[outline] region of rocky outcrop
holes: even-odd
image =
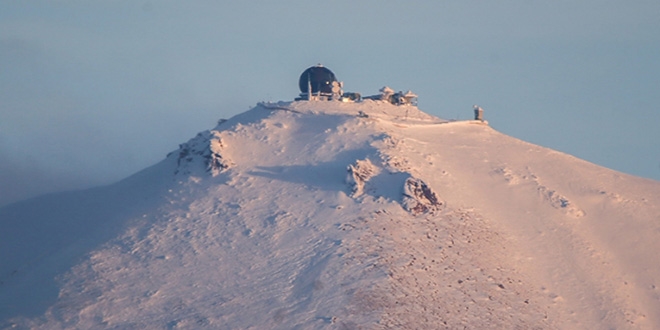
[[[224,154],[224,150],[225,146],[221,137],[220,132],[213,130],[200,133],[194,138],[187,142],[179,146],[178,154],[175,152],[177,159],[177,167],[174,174],[190,174],[197,169],[201,168],[213,176],[215,176],[230,168],[233,164]]]
[[[363,160],[358,160],[353,164],[349,165],[347,168],[348,174],[346,180],[351,188],[351,197],[358,197],[364,193],[364,187],[366,182],[372,177],[377,174],[377,170],[376,166],[371,163],[368,159]]]
[[[444,202],[440,200],[435,192],[422,180],[414,177],[410,177],[404,182],[402,204],[404,209],[414,215],[417,215],[425,213],[433,213],[439,210],[444,206]]]

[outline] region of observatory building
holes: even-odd
[[[332,71],[320,64],[307,68],[301,75],[299,79],[299,88],[301,92],[299,97],[294,100],[298,101],[302,100],[319,101],[323,101],[336,100],[346,102],[358,102],[364,99],[389,102],[395,105],[417,105],[417,95],[410,91],[406,92],[396,92],[387,86],[382,88],[379,95],[367,96],[363,98],[359,93],[351,92],[345,93],[342,91],[343,83],[338,81],[335,75]]]
[[[333,72],[320,64],[316,66],[310,67],[302,73],[299,80],[300,96],[299,100],[338,100],[342,94],[342,83],[338,82]]]

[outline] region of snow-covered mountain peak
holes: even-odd
[[[171,153],[167,158],[175,158],[178,168],[175,172],[189,173],[190,163],[196,158],[202,161],[203,168],[215,175],[232,166],[231,146],[228,150],[225,142],[232,139],[238,141],[234,144],[234,153],[247,153],[247,157],[255,161],[266,161],[275,153],[290,157],[296,157],[296,149],[277,152],[260,149],[264,148],[284,148],[287,143],[299,144],[312,143],[329,145],[334,148],[351,149],[347,146],[327,144],[326,137],[337,136],[350,131],[352,135],[349,139],[359,137],[354,143],[373,144],[374,139],[394,143],[392,138],[387,132],[387,125],[402,127],[443,124],[448,122],[425,113],[413,105],[396,106],[384,101],[366,100],[358,103],[297,101],[293,102],[261,103],[252,109],[229,120],[221,120],[214,129],[202,132],[186,143],[180,145],[180,150]],[[322,156],[320,150],[315,150],[312,154],[318,157],[330,157],[331,151]],[[253,164],[248,159],[243,165]],[[245,144],[251,144],[250,148],[244,148]],[[284,160],[276,158],[278,162]],[[298,152],[298,156],[304,155]]]
[[[446,122],[414,107],[367,100],[362,102],[310,101],[263,103],[191,138],[159,163],[113,185],[86,191],[48,196],[0,208],[0,329],[9,328],[297,329],[422,328],[654,329],[660,327],[660,266],[655,262],[660,243],[660,182],[633,177],[501,134],[480,121]]]
[[[349,195],[356,199],[366,193],[376,198],[386,196],[400,203],[406,209],[416,214],[432,211],[442,204],[430,187],[421,179],[416,177],[413,168],[406,165],[407,160],[397,154],[397,146],[403,138],[390,128],[428,127],[447,123],[447,121],[429,115],[410,105],[396,106],[388,102],[367,100],[359,103],[298,101],[294,102],[263,103],[243,114],[229,120],[223,120],[214,129],[200,133],[167,157],[176,160],[174,174],[198,176],[205,172],[212,177],[224,172],[233,171],[232,176],[251,171],[261,171],[269,165],[308,167],[326,166],[329,173],[338,173],[344,168],[347,172],[346,179]],[[334,182],[343,179],[344,175],[336,175]]]

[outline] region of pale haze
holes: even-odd
[[[298,93],[297,78],[305,68],[320,63],[332,69],[347,90],[371,95],[386,84],[396,90],[411,90],[419,95],[419,109],[445,119],[470,119],[474,103],[483,107],[490,126],[503,133],[619,171],[656,180],[660,179],[660,152],[657,105],[660,101],[660,3],[656,1],[532,1],[465,1],[458,3],[435,1],[392,2],[376,1],[276,1],[213,2],[209,1],[0,1],[0,205],[47,193],[112,183],[159,161],[198,132],[214,126],[218,119],[241,113],[261,101],[292,100]]]

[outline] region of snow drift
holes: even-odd
[[[0,328],[295,329],[467,328],[574,329],[660,329],[660,267],[656,254],[660,247],[660,183],[623,174],[504,135],[479,121],[449,122],[430,116],[412,106],[398,107],[378,100],[353,103],[303,101],[260,105],[194,137],[167,156],[165,160],[114,185],[83,191],[45,196],[0,208]]]

